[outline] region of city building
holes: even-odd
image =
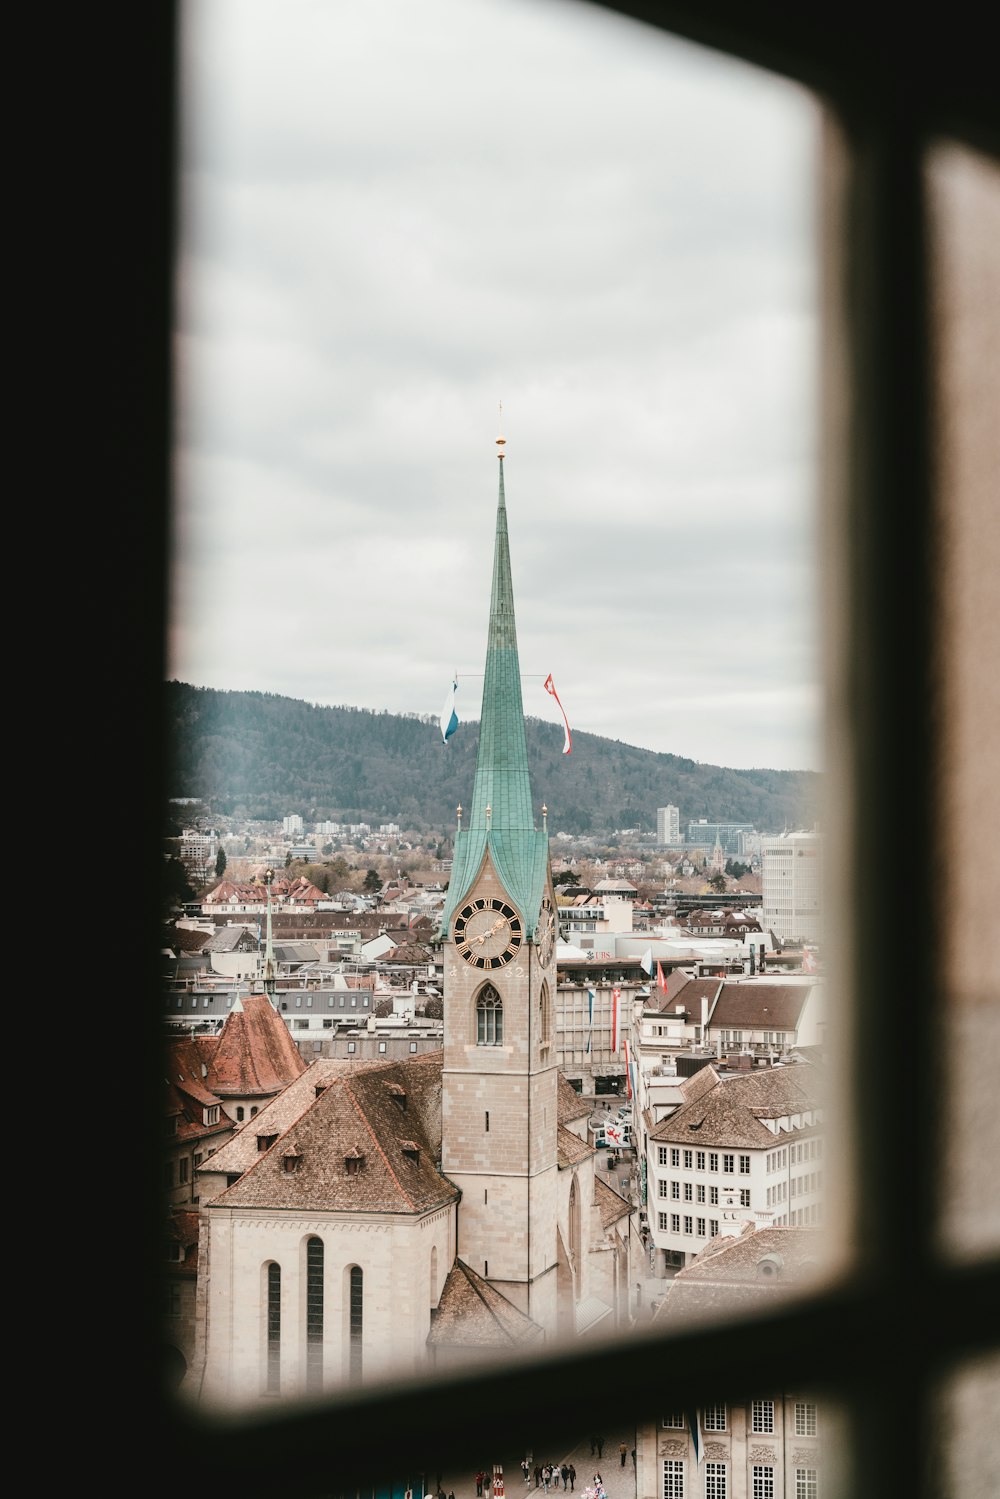
[[[819,1499],[827,1490],[820,1484],[838,1468],[838,1443],[843,1437],[831,1408],[813,1392],[794,1381],[781,1391],[751,1388],[737,1398],[723,1389],[718,1400],[704,1400],[685,1408],[664,1409],[657,1420],[641,1422],[636,1429],[637,1493],[673,1499]],[[778,1305],[785,1296],[814,1279],[821,1252],[817,1231],[804,1228],[761,1228],[750,1224],[737,1236],[718,1237],[667,1285],[665,1296],[653,1315],[653,1323],[665,1331],[712,1317],[733,1317],[733,1337],[739,1336],[738,1315],[766,1304]]]
[[[675,844],[680,841],[680,816],[678,806],[669,805],[657,809],[657,829],[656,840],[658,844],[664,845]]]
[[[760,923],[767,929],[771,929],[786,943],[820,943],[823,936],[823,877],[821,839],[818,833],[799,831],[761,839],[762,906]]]
[[[581,1100],[559,1074],[554,1024],[557,926],[545,807],[538,822],[531,800],[515,627],[501,451],[493,580],[477,764],[468,819],[459,811],[452,874],[438,931],[444,954],[443,1048],[397,1061],[317,1058],[202,1167],[196,1357],[187,1382],[209,1406],[229,1407],[487,1358],[557,1339],[566,1341],[627,1318],[632,1265],[631,1203],[595,1175],[595,1149],[580,1135]],[[269,929],[263,983],[275,985]]]
[[[756,831],[753,824],[745,822],[718,822],[702,818],[687,823],[685,836],[687,844],[712,850],[718,842],[721,846],[726,857],[742,856],[745,851],[745,839],[753,835]]]

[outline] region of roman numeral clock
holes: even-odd
[[[498,898],[477,898],[466,903],[456,915],[453,929],[456,948],[460,957],[473,968],[490,971],[502,968],[516,956],[521,946],[523,937],[520,919],[513,906]]]

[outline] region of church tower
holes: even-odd
[[[539,830],[532,810],[511,577],[504,484],[504,439],[498,437],[499,481],[492,586],[477,767],[470,814],[464,824],[460,807],[451,876],[439,933],[444,945],[444,1055],[442,1089],[442,1170],[461,1190],[457,1237],[457,1255],[549,1333],[556,1331],[558,1217],[557,1146],[557,1072],[553,1029],[556,925],[545,807]]]

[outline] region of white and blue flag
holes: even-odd
[[[445,744],[458,727],[458,720],[455,708],[455,704],[458,687],[457,679],[453,678],[452,685],[446,700],[440,716],[440,726],[442,737],[442,742]]]

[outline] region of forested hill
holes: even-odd
[[[436,719],[341,707],[321,707],[273,694],[197,688],[177,681],[166,683],[166,723],[171,761],[169,796],[197,798],[217,815],[272,820],[298,812],[305,821],[398,822],[402,828],[447,833],[454,827],[456,805],[471,805],[478,734],[477,722],[464,722],[444,746]],[[820,776],[814,772],[725,769],[575,731],[571,756],[562,755],[563,726],[528,718],[526,725],[531,784],[536,807],[549,806],[549,832],[586,833],[628,828],[655,832],[657,807],[678,805],[682,824],[701,816],[713,821],[745,821],[766,832],[811,825],[819,819]]]

